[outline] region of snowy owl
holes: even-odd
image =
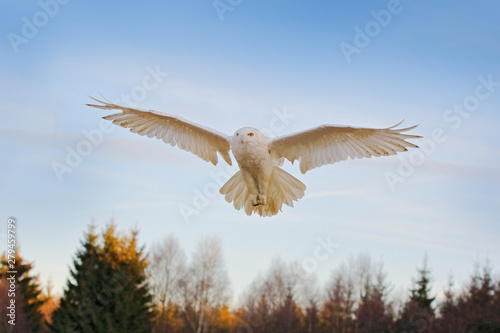
[[[261,216],[274,216],[281,210],[283,204],[293,207],[293,202],[303,197],[306,186],[296,178],[280,168],[286,158],[292,163],[296,160],[300,160],[300,170],[303,174],[314,168],[352,158],[395,155],[399,152],[407,151],[407,147],[419,148],[406,140],[421,137],[404,133],[418,126],[396,129],[402,122],[391,127],[379,129],[324,125],[306,131],[270,139],[257,129],[250,127],[243,127],[230,136],[186,120],[180,117],[159,112],[134,109],[94,99],[103,105],[88,104],[89,106],[104,109],[116,109],[122,112],[102,117],[124,128],[129,128],[131,132],[150,137],[155,137],[169,144],[190,152],[216,166],[218,162],[218,152],[229,165],[233,163],[229,154],[230,149],[240,168],[221,188],[220,192],[238,211],[243,207],[247,215],[257,213]]]

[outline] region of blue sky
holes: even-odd
[[[493,268],[500,269],[500,218],[500,167],[498,141],[500,94],[500,27],[497,22],[500,5],[495,1],[373,1],[359,4],[346,1],[218,1],[231,10],[218,13],[212,1],[88,2],[50,0],[28,2],[2,1],[0,15],[0,75],[1,148],[3,157],[0,171],[2,220],[16,216],[22,255],[33,262],[43,284],[50,278],[58,291],[62,290],[73,257],[92,218],[102,227],[113,217],[122,231],[136,225],[140,230],[140,241],[147,246],[174,232],[189,255],[202,235],[220,237],[235,297],[276,257],[301,262],[313,256],[319,240],[328,238],[339,246],[314,271],[322,283],[347,256],[365,253],[382,260],[396,290],[406,290],[427,252],[436,294],[444,287],[451,272],[459,287],[467,280],[475,261],[489,259]],[[100,118],[108,113],[84,106],[101,95],[110,100],[175,114],[228,134],[245,125],[268,129],[275,135],[284,135],[326,123],[368,127],[388,127],[404,119],[407,125],[420,124],[413,132],[424,136],[425,148],[394,157],[347,161],[301,174],[296,164],[283,167],[307,185],[306,197],[274,218],[248,217],[225,202],[221,195],[209,195],[216,184],[210,173],[223,177],[235,171],[222,163],[215,167],[186,152],[116,127],[103,127]],[[198,211],[187,218],[180,213],[187,206]],[[64,173],[54,171],[54,165],[67,165]],[[84,153],[70,157],[78,149]],[[5,236],[0,239],[5,249]]]

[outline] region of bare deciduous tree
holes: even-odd
[[[260,300],[264,298],[271,312],[277,309],[285,300],[290,291],[294,297],[299,297],[302,293],[309,292],[304,284],[306,280],[306,275],[304,271],[297,262],[288,264],[279,258],[274,258],[265,276],[261,276],[257,277],[250,287],[249,293],[245,296],[245,306],[249,309],[257,305]]]
[[[314,322],[316,314],[316,300],[317,294],[316,281],[312,276],[308,276],[298,262],[286,263],[279,258],[274,258],[266,274],[258,276],[251,285],[243,300],[243,308],[245,325],[252,329],[253,332],[279,332],[283,329],[290,332],[297,328],[302,316],[301,305],[307,308],[311,307],[311,317]]]
[[[326,295],[326,300],[322,309],[322,315],[324,319],[324,324],[327,328],[342,332],[351,330],[357,333],[364,324],[359,318],[372,318],[372,312],[377,310],[379,315],[385,312],[385,308],[384,300],[387,295],[389,287],[386,282],[385,274],[383,270],[382,262],[374,262],[369,255],[362,254],[355,257],[351,257],[334,271],[332,278],[327,286]]]
[[[220,240],[214,237],[207,237],[201,239],[193,256],[192,261],[188,268],[187,273],[181,283],[182,299],[186,320],[194,332],[202,333],[207,323],[207,315],[211,309],[221,307],[227,300],[229,292],[229,281],[223,258]]]
[[[161,311],[159,317],[160,321],[165,319],[165,312],[174,305],[180,304],[180,296],[179,287],[185,276],[186,272],[186,257],[184,252],[180,246],[177,238],[172,234],[165,238],[162,242],[153,246],[149,256],[150,261],[148,267],[149,280],[153,293],[155,303],[161,307]]]

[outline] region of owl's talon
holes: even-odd
[[[255,206],[264,205],[267,203],[267,196],[263,195],[259,195],[255,196],[256,195],[250,195],[250,200],[252,204],[252,206],[257,207]]]
[[[254,207],[259,205],[260,204],[257,196],[253,194],[250,194],[249,197],[251,203]]]

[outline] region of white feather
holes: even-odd
[[[226,162],[231,166],[232,162],[229,154],[230,146],[228,136],[214,130],[183,119],[179,117],[154,111],[145,111],[121,106],[93,99],[104,105],[100,105],[88,104],[90,106],[102,109],[117,109],[122,111],[121,113],[113,114],[103,118],[111,121],[115,124],[128,129],[132,132],[149,137],[156,137],[173,146],[177,145],[182,149],[193,153],[204,160],[210,162],[215,165],[218,163],[217,152],[221,155]]]
[[[395,129],[400,124],[384,129],[361,128],[325,125],[306,131],[274,139],[269,147],[271,155],[276,159],[286,158],[293,163],[296,159],[300,161],[300,169],[303,174],[310,170],[328,164],[332,164],[350,158],[359,158],[375,156],[384,156],[393,155],[398,152],[405,151],[407,147],[419,147],[405,140],[415,138],[421,138],[416,135],[401,134],[416,127],[416,126],[400,129]]]

